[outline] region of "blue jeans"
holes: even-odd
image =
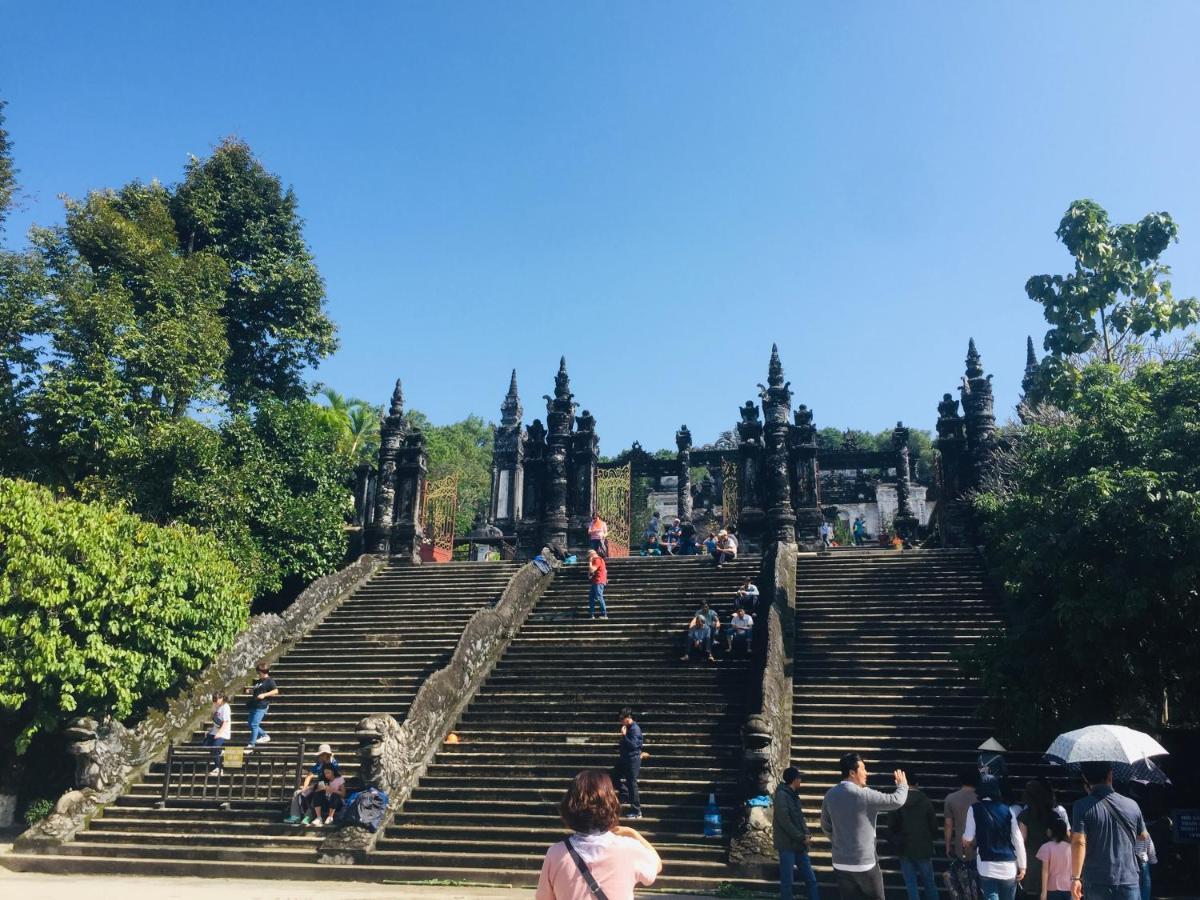
[[[780,870],[780,900],[793,900],[793,888],[795,869],[799,867],[801,879],[806,882],[809,900],[819,900],[820,896],[817,880],[807,851],[779,850]]]
[[[1118,885],[1096,885],[1084,881],[1083,890],[1086,900],[1140,900],[1142,890],[1140,884]]]
[[[594,583],[590,585],[589,596],[589,614],[595,617],[597,602],[599,605],[599,609],[600,615],[606,615],[606,606],[604,598],[605,584]]]
[[[260,726],[268,711],[269,706],[264,706],[256,709],[250,709],[248,717],[248,723],[250,731],[250,744],[255,744],[264,732]]]
[[[908,900],[921,900],[921,886],[923,886],[926,900],[938,900],[938,891],[934,876],[931,859],[913,860],[900,858],[901,869],[907,892]]]
[[[214,768],[221,768],[223,765],[223,748],[226,739],[214,737],[211,733],[207,733],[204,738],[203,744],[208,747],[213,748],[211,752],[212,756],[212,764]]]
[[[1003,880],[980,875],[980,887],[983,900],[1015,900],[1017,885],[1016,879]],[[1089,895],[1088,900],[1093,900]]]
[[[1152,888],[1150,866],[1150,862],[1142,862],[1140,872],[1140,892],[1141,900],[1151,900],[1151,892]]]

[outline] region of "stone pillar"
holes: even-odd
[[[773,345],[769,364],[768,385],[759,385],[764,421],[765,471],[762,487],[762,494],[765,510],[764,550],[770,543],[779,542],[791,544],[796,540],[795,526],[796,519],[792,504],[789,450],[789,420],[791,416],[791,399],[790,382],[785,383],[784,375],[777,348]]]
[[[577,427],[570,444],[569,512],[568,543],[569,548],[582,550],[589,546],[587,535],[592,515],[596,510],[596,489],[598,454],[598,437],[595,431],[595,419],[586,408],[576,420]]]
[[[423,433],[418,430],[409,430],[396,458],[395,520],[392,530],[392,553],[401,561],[420,564],[420,547],[424,535],[422,518],[426,485],[427,466],[426,443]]]
[[[990,375],[985,377],[973,338],[971,337],[966,360],[966,372],[961,389],[966,435],[967,452],[970,460],[969,480],[968,487],[977,488],[990,464],[991,453],[994,447],[995,423],[993,408],[993,395]]]
[[[682,522],[691,522],[693,511],[690,472],[690,452],[692,445],[692,435],[685,423],[676,433],[675,437],[678,450],[677,503],[677,514]]]
[[[544,513],[548,489],[546,429],[539,420],[534,419],[522,438],[523,473],[521,517],[517,528],[517,554],[519,559],[529,559],[538,554],[545,543],[542,530]]]
[[[515,535],[522,515],[523,483],[523,465],[524,459],[521,422],[522,410],[517,388],[516,371],[513,370],[507,395],[502,403],[500,425],[495,429],[494,440],[491,494],[488,520],[510,538]]]
[[[545,396],[547,403],[547,459],[548,493],[543,521],[545,542],[550,546],[566,550],[568,546],[567,530],[569,525],[568,502],[568,454],[575,409],[564,358],[560,358],[560,367],[555,379],[555,392],[553,397]]]
[[[819,546],[819,529],[824,517],[821,506],[818,453],[813,411],[802,403],[795,413],[791,436],[790,458],[794,485],[793,502],[796,519],[796,540],[802,547],[810,548]]]
[[[748,542],[761,543],[765,517],[760,498],[760,481],[764,455],[763,426],[759,419],[759,408],[751,401],[747,401],[740,410],[741,420],[737,425],[738,439],[738,498],[739,508],[736,512],[738,533],[741,539],[740,546]],[[731,513],[726,510],[726,521]]]
[[[937,498],[939,502],[955,501],[961,498],[965,484],[963,467],[966,462],[965,451],[964,421],[958,413],[959,402],[953,399],[951,394],[945,393],[942,400],[938,405],[939,416],[937,422],[937,449],[940,455],[941,483],[941,495]]]
[[[905,541],[911,541],[916,535],[920,520],[914,515],[911,503],[911,481],[910,458],[908,443],[911,431],[899,421],[892,434],[892,447],[896,454],[897,492],[897,513],[893,522],[897,534]]]
[[[395,516],[396,474],[397,455],[404,440],[407,424],[403,414],[403,396],[401,380],[397,379],[392,396],[389,413],[381,420],[379,462],[373,521],[367,530],[366,547],[367,552],[378,554],[387,554],[391,552],[392,532]]]

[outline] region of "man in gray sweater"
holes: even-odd
[[[868,775],[862,757],[853,753],[844,755],[839,762],[843,780],[827,792],[823,800],[820,819],[822,829],[832,840],[832,861],[840,896],[844,900],[885,900],[883,880],[876,853],[876,818],[879,813],[898,809],[903,806],[908,793],[907,779],[904,772],[898,769],[893,772],[896,788],[892,793],[885,793],[866,787]]]

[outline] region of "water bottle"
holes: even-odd
[[[723,833],[721,812],[715,797],[715,793],[710,792],[704,815],[704,836],[710,838],[721,838]]]

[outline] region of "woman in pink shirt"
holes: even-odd
[[[634,829],[619,825],[620,802],[608,774],[599,770],[585,770],[575,777],[560,806],[563,821],[575,833],[548,849],[540,874],[535,900],[592,900],[596,895],[589,886],[589,878],[595,882],[609,900],[632,900],[635,884],[651,885],[662,868],[661,859],[649,842]]]

